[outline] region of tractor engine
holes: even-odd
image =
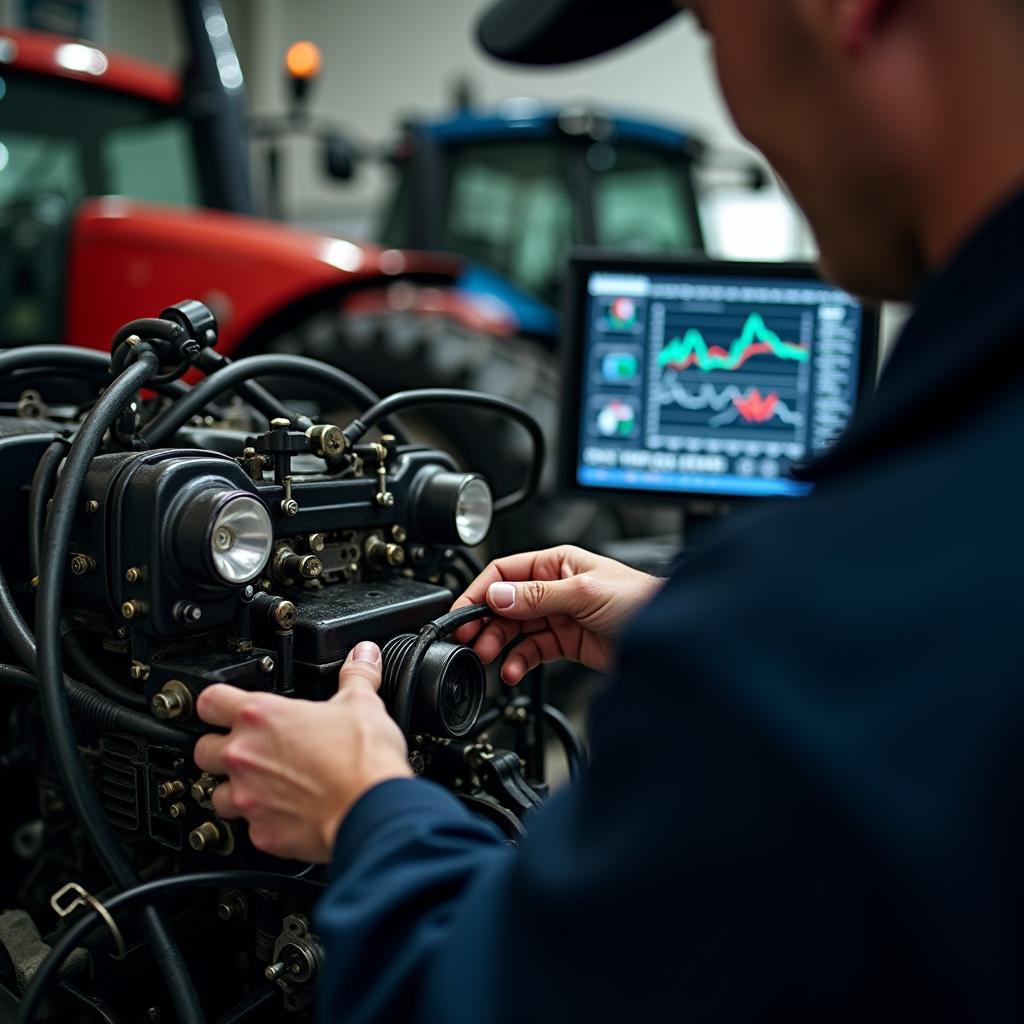
[[[444,390],[402,392],[382,400],[338,369],[294,356],[258,356],[232,363],[215,353],[216,323],[206,307],[189,300],[117,332],[109,357],[93,351],[41,345],[0,352],[0,423],[0,468],[7,483],[0,581],[0,778],[9,797],[0,912],[0,1005],[23,1020],[152,1022],[188,1019],[190,999],[207,1020],[308,1020],[325,956],[310,914],[324,883],[323,867],[277,860],[251,846],[244,822],[219,820],[210,799],[220,780],[197,769],[191,748],[208,727],[195,716],[196,699],[214,682],[316,701],[335,693],[339,667],[356,642],[374,639],[384,650],[383,701],[407,736],[413,770],[445,786],[515,841],[546,792],[542,758],[544,718],[556,723],[571,755],[579,749],[557,712],[536,699],[507,697],[471,649],[451,639],[457,626],[487,614],[485,605],[450,612],[453,600],[480,568],[469,549],[485,542],[494,514],[530,500],[544,459],[541,430],[520,408],[483,394]],[[494,500],[484,472],[465,471],[446,453],[409,442],[395,414],[439,401],[470,404],[510,417],[528,432],[535,448],[531,476],[517,492]],[[327,383],[357,414],[343,427],[283,402],[256,380]],[[56,393],[24,403],[27,383]]]

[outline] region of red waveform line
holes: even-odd
[[[745,421],[753,423],[762,423],[771,419],[774,414],[779,398],[778,393],[772,392],[762,396],[758,389],[754,388],[745,396],[738,396],[733,398],[733,404]]]
[[[692,366],[699,366],[703,363],[713,359],[719,360],[724,362],[730,360],[730,353],[725,349],[719,346],[710,346],[705,357],[696,352],[691,352],[684,361],[674,361],[667,364],[670,369],[685,370]],[[744,365],[747,360],[758,355],[767,354],[772,354],[774,350],[771,344],[767,342],[757,342],[748,346],[737,358],[735,363],[727,368],[734,370],[738,369]]]

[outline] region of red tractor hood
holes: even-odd
[[[176,300],[193,297],[207,304],[219,318],[221,342],[217,348],[227,354],[238,348],[259,326],[306,300],[337,295],[341,300],[347,291],[406,275],[445,285],[454,281],[461,269],[461,261],[447,255],[390,250],[319,235],[264,220],[215,211],[169,207],[113,197],[86,200],[75,214],[71,237],[66,334],[70,343],[105,349],[118,326],[139,316],[152,316]]]

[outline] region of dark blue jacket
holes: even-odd
[[[866,414],[815,468],[813,496],[746,515],[685,564],[623,636],[614,682],[593,711],[591,766],[582,780],[538,812],[526,842],[514,852],[442,790],[422,781],[389,781],[363,796],[340,830],[330,886],[316,919],[330,949],[319,1020],[345,1022],[727,1021],[731,1022],[1024,1021],[1024,468],[1024,200],[1023,196],[1001,209],[925,289]]]

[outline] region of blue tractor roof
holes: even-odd
[[[606,112],[548,105],[529,99],[508,99],[491,110],[465,109],[443,118],[416,120],[408,125],[413,131],[426,133],[442,141],[459,142],[498,138],[514,135],[541,137],[559,134],[589,134],[584,126],[587,119],[611,129],[610,138],[634,140],[665,148],[686,149],[700,143],[691,132],[656,121]],[[580,132],[564,127],[567,122],[580,124]]]

